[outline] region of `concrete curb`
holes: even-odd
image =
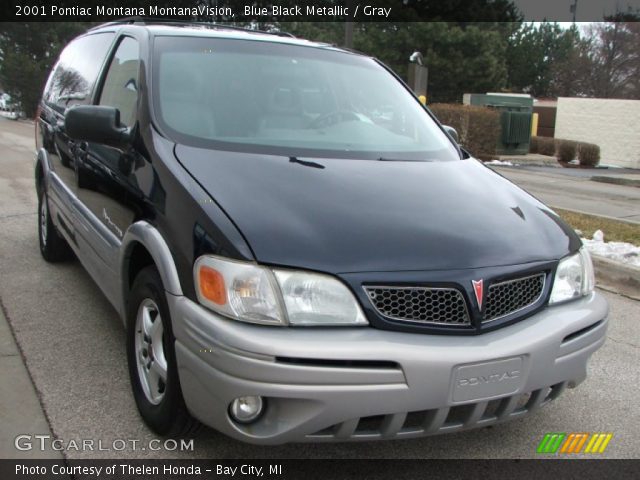
[[[34,383],[25,363],[23,354],[18,345],[11,327],[6,316],[5,307],[0,303],[0,382],[3,386],[0,390],[0,443],[0,459],[53,459],[60,460],[64,458],[61,451],[52,449],[50,441],[56,438],[52,433],[50,425]],[[15,440],[18,435],[28,435],[34,448],[27,450],[19,450],[15,448]],[[43,451],[38,448],[39,443],[33,435],[46,435],[50,439]]]
[[[640,187],[640,180],[636,179],[632,179],[620,177],[606,176],[593,176],[589,179],[592,181],[611,184],[627,186]]]
[[[604,287],[618,293],[640,301],[640,268],[619,263],[598,255],[592,255],[596,278],[597,285]]]

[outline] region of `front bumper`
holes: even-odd
[[[333,441],[405,438],[456,431],[483,426],[526,415],[584,380],[589,356],[604,343],[607,326],[608,305],[601,295],[595,293],[580,300],[548,308],[516,324],[478,336],[451,336],[404,333],[368,328],[296,328],[257,326],[229,320],[205,309],[185,297],[168,295],[172,317],[180,382],[187,407],[193,415],[204,423],[234,438],[252,443],[275,444],[297,441]],[[228,417],[228,406],[234,398],[247,395],[261,395],[268,401],[264,415],[252,425],[238,425]]]

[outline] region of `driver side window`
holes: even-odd
[[[108,69],[100,96],[99,105],[111,106],[117,108],[120,112],[120,121],[121,125],[129,127],[135,124],[139,86],[139,46],[137,41],[130,37],[124,37],[119,44]]]

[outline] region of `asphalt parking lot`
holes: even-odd
[[[114,439],[136,439],[141,446],[155,438],[139,419],[130,391],[125,358],[125,334],[119,317],[77,261],[54,265],[46,264],[39,255],[37,236],[36,198],[33,181],[33,125],[0,119],[0,296],[0,301],[33,382],[53,435],[62,440],[93,439],[112,446]],[[610,326],[605,346],[590,361],[590,375],[586,382],[530,417],[490,428],[423,439],[386,442],[339,444],[296,444],[273,447],[262,447],[243,444],[208,429],[195,440],[193,451],[142,450],[64,451],[66,458],[137,458],[479,458],[536,458],[536,446],[547,432],[612,432],[614,436],[602,457],[623,458],[640,458],[640,409],[636,394],[640,383],[640,331],[638,327],[640,303],[610,292],[603,292],[611,304]],[[0,378],[2,388],[11,388],[11,378]],[[0,329],[0,337],[11,334]]]

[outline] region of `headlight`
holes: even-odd
[[[368,324],[357,302],[347,287],[338,280],[330,276],[293,271],[275,270],[274,272],[280,286],[290,324],[297,325],[328,325],[351,324]]]
[[[368,323],[358,303],[350,291],[342,282],[331,276],[306,272],[272,269],[245,262],[240,262],[210,255],[206,255],[197,259],[194,266],[194,275],[198,299],[201,304],[223,315],[246,322],[276,325],[364,325]]]
[[[592,262],[588,251],[583,246],[578,253],[560,261],[556,271],[554,283],[549,302],[550,304],[559,303],[586,295],[593,291],[595,282]]]

